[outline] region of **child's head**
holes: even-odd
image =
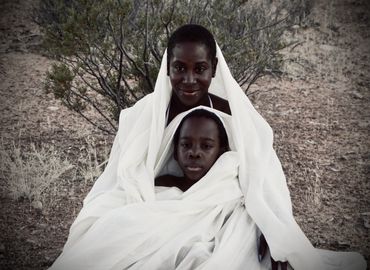
[[[170,78],[173,91],[183,105],[193,107],[199,105],[200,100],[208,93],[208,89],[215,74],[217,65],[216,50],[216,43],[211,33],[205,28],[199,25],[187,24],[177,29],[169,39],[167,49],[167,72]]]
[[[196,182],[206,174],[213,165],[220,155],[229,150],[229,145],[226,131],[220,119],[213,113],[203,109],[194,110],[183,118],[174,136],[174,156],[187,179],[191,181]]]

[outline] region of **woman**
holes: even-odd
[[[134,106],[121,112],[120,127],[112,148],[110,159],[106,169],[84,201],[84,206],[71,228],[69,237],[62,254],[51,269],[232,269],[269,269],[271,265],[265,260],[258,264],[256,250],[257,226],[265,236],[269,245],[271,255],[275,261],[287,261],[295,269],[366,269],[366,264],[361,256],[355,253],[336,253],[314,249],[293,218],[289,193],[280,163],[272,147],[272,132],[269,126],[253,107],[231,74],[220,50],[207,30],[197,25],[187,25],[177,30],[170,39],[167,51],[163,58],[154,93],[145,97]],[[168,261],[161,261],[165,254],[175,250],[163,239],[173,239],[180,228],[176,222],[184,220],[193,214],[194,209],[189,201],[184,207],[175,200],[170,203],[159,202],[154,183],[155,177],[161,174],[176,175],[176,165],[169,158],[171,137],[177,125],[187,110],[200,105],[213,108],[225,119],[225,128],[229,130],[230,148],[237,151],[236,160],[228,162],[234,158],[224,160],[228,172],[237,172],[239,188],[243,203],[226,213],[233,217],[228,230],[217,229],[209,219],[198,233],[204,233],[204,228],[212,228],[211,247],[204,249],[204,240],[201,246],[202,253],[196,252],[186,256],[173,257]],[[225,238],[217,245],[222,247],[222,252],[211,248],[220,233]],[[162,215],[169,212],[183,216],[166,221]],[[212,212],[205,212],[212,222],[219,217]],[[214,176],[221,175],[224,164],[220,164]],[[152,239],[146,232],[148,228],[155,229]],[[204,199],[213,198],[210,193]],[[236,189],[232,194],[238,194]],[[160,209],[160,215],[155,214]]]

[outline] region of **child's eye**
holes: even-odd
[[[191,146],[190,145],[189,143],[183,143],[185,142],[181,143],[180,142],[180,147],[187,149]]]
[[[213,148],[213,145],[209,144],[204,144],[203,147],[203,149],[209,150],[209,149]]]

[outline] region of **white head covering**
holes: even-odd
[[[218,45],[217,52],[218,63],[215,77],[212,81],[209,92],[228,100],[232,115],[232,139],[240,159],[239,174],[239,183],[245,198],[245,204],[247,211],[266,238],[273,258],[277,261],[289,261],[293,268],[298,270],[313,269],[366,269],[363,258],[357,253],[341,253],[338,257],[337,253],[323,252],[314,248],[294,220],[289,192],[281,165],[273,148],[273,134],[271,128],[255,109],[238,84],[232,76]],[[171,96],[171,86],[167,72],[167,57],[166,52],[163,57],[154,92],[148,95],[139,101],[132,107],[121,112],[119,130],[113,145],[110,158],[106,169],[86,198],[81,212],[90,217],[89,222],[79,216],[72,227],[69,243],[79,241],[73,235],[82,235],[89,227],[93,221],[92,215],[98,218],[101,213],[85,214],[89,212],[89,205],[93,205],[96,197],[117,190],[124,190],[128,195],[125,203],[140,202],[150,202],[155,200],[154,181],[155,175],[160,169],[162,152],[160,149],[166,126],[166,112]]]

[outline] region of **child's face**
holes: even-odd
[[[169,74],[173,92],[175,93],[178,98],[184,105],[193,107],[197,105],[205,94],[207,94],[216,66],[217,60],[212,61],[209,55],[208,48],[202,44],[194,42],[185,42],[176,44],[172,51],[173,55],[170,60],[169,67]]]
[[[175,156],[186,178],[195,183],[205,175],[213,165],[221,153],[219,134],[217,124],[211,119],[200,117],[191,117],[184,122],[181,128],[177,147],[177,151]]]

